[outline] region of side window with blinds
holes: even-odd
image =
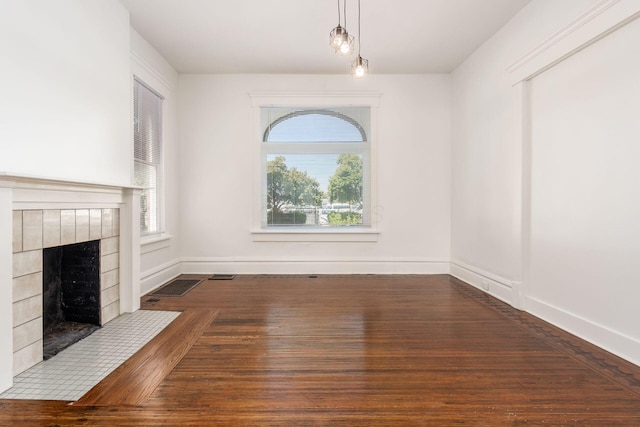
[[[141,235],[146,236],[162,232],[161,224],[162,188],[163,177],[162,170],[162,104],[163,98],[139,80],[134,78],[134,163],[135,185],[142,187],[141,198],[140,227]]]

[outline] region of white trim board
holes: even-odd
[[[182,265],[179,259],[175,259],[151,269],[141,273],[140,288],[140,296],[145,295],[182,274]]]
[[[525,302],[529,313],[562,329],[580,338],[616,355],[630,362],[640,366],[640,341],[616,331],[608,328],[605,326],[591,321],[535,298],[527,298]]]
[[[175,90],[176,85],[170,80],[163,75],[161,71],[159,71],[140,54],[132,49],[130,53],[131,60],[139,69],[135,71],[138,71],[133,73],[134,75],[141,74],[140,71],[144,70],[150,76],[158,82],[163,85],[165,89],[171,91]]]
[[[465,263],[459,260],[452,260],[450,270],[451,275],[502,301],[520,310],[521,308],[519,292],[520,286],[520,282],[516,282]]]
[[[387,258],[357,259],[320,259],[302,258],[298,259],[286,258],[183,258],[182,263],[183,273],[203,274],[218,273],[241,274],[449,274],[450,266],[449,261],[444,259],[391,259]]]
[[[271,106],[286,106],[290,107],[305,106],[310,106],[327,107],[325,106],[367,105],[373,107],[378,107],[382,94],[378,92],[248,92],[250,98],[252,107]]]
[[[636,0],[600,0],[580,14],[568,24],[551,35],[534,48],[507,67],[506,71],[510,74],[512,84],[515,85],[522,81],[531,79],[545,70],[588,46],[601,38],[623,26],[640,16],[640,3]]]

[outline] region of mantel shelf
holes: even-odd
[[[72,179],[56,178],[25,174],[16,173],[4,171],[0,171],[0,186],[7,186],[2,183],[12,183],[8,186],[12,187],[18,185],[23,186],[32,186],[36,187],[44,185],[57,186],[62,186],[81,187],[97,189],[142,189],[142,187],[129,184],[101,183],[96,182],[84,181]]]

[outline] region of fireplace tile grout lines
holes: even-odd
[[[69,347],[55,356],[32,367],[14,378],[14,386],[0,395],[0,399],[27,399],[75,401],[87,392],[139,350],[179,316],[179,312],[147,310],[139,310],[134,313],[121,315],[88,337]]]

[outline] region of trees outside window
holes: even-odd
[[[288,168],[285,156],[278,156],[267,163],[267,223],[272,224],[307,224],[307,216],[304,210],[309,206],[316,208],[320,206],[322,201],[322,194],[318,181],[308,175],[307,171],[301,171],[294,167]],[[293,206],[293,209],[286,209]]]

